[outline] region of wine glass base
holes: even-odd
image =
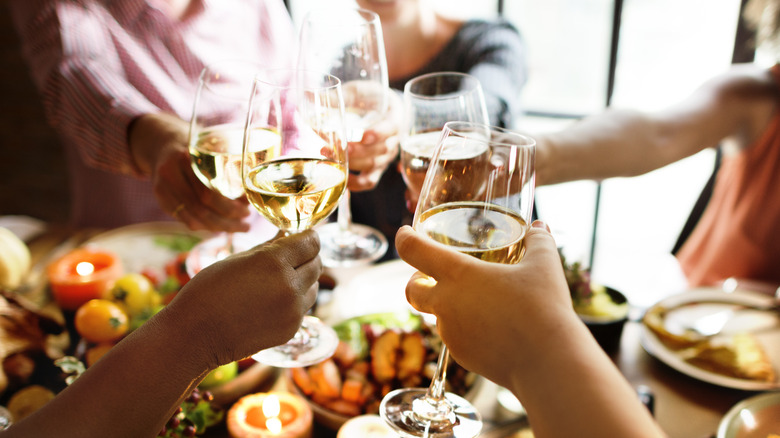
[[[320,236],[321,246],[320,256],[324,266],[331,267],[347,267],[365,265],[373,262],[384,256],[388,248],[388,241],[381,232],[369,226],[358,224],[352,224],[347,232],[343,231],[336,221],[319,226],[316,230]]]
[[[422,437],[433,438],[473,438],[479,435],[482,428],[482,421],[479,413],[466,399],[451,393],[445,393],[445,398],[452,408],[451,414],[443,418],[429,419],[417,414],[413,411],[413,404],[420,403],[427,393],[427,388],[403,388],[388,393],[383,399],[380,406],[380,412],[382,417],[400,436],[410,438]]]
[[[285,344],[263,350],[251,356],[256,361],[271,366],[283,368],[290,368],[308,366],[321,362],[333,355],[338,345],[339,340],[335,331],[315,317],[306,315],[298,334]]]
[[[190,277],[194,277],[200,271],[210,265],[227,257],[232,254],[228,248],[228,235],[224,233],[214,237],[204,240],[190,250],[185,261],[185,267],[186,271]],[[259,243],[256,239],[251,239],[247,234],[233,234],[233,253],[240,252],[253,247]]]

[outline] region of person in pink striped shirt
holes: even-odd
[[[246,59],[270,67],[293,67],[297,40],[289,14],[280,0],[13,0],[8,3],[34,80],[41,93],[48,119],[63,139],[71,182],[71,221],[75,226],[110,228],[139,222],[178,219],[193,229],[240,232],[250,229],[250,209],[245,199],[231,200],[205,187],[192,171],[187,150],[188,125],[200,71],[207,65],[226,58]],[[361,173],[350,177],[350,189],[370,190],[395,153],[381,141],[350,155],[350,168]]]

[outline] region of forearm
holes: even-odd
[[[663,166],[681,158],[682,149],[675,150],[672,130],[658,123],[657,119],[638,111],[628,110],[610,110],[605,113],[582,120],[568,128],[559,132],[535,136],[538,145],[536,166],[537,174],[537,186],[584,179],[603,179],[612,177],[631,176],[639,175]]]
[[[175,115],[160,113],[153,113],[140,116],[131,123],[128,129],[128,143],[132,162],[141,175],[150,175],[162,155],[177,150],[185,150],[187,147],[189,124]]]
[[[92,436],[105,436],[134,438],[155,436],[172,414],[173,410],[208,371],[209,366],[204,358],[206,354],[193,348],[193,329],[188,327],[189,321],[164,314],[165,310],[156,318],[143,325],[114,347],[109,355],[105,356],[52,401],[34,414],[5,432],[10,436],[57,436],[62,438]]]
[[[647,410],[640,402],[635,392],[606,355],[602,351],[583,324],[573,316],[558,319],[561,323],[547,330],[539,342],[518,350],[517,354],[531,358],[522,361],[525,365],[518,367],[510,389],[518,395],[528,413],[535,435],[540,438],[569,436],[586,437],[612,437],[619,438],[660,437],[664,435]]]

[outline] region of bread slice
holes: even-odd
[[[706,340],[698,343],[694,346],[681,352],[684,359],[693,365],[712,372],[736,378],[765,382],[772,382],[776,380],[776,374],[769,359],[759,341],[752,335],[748,333],[740,333],[728,337]]]
[[[776,373],[760,342],[751,333],[741,333],[728,336],[721,336],[708,338],[692,331],[681,334],[670,333],[664,326],[664,318],[667,310],[661,306],[657,306],[647,311],[643,318],[643,322],[657,337],[666,347],[680,355],[688,363],[711,372],[735,378],[764,382],[774,382],[777,378]]]

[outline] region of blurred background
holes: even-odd
[[[517,126],[529,133],[555,130],[610,105],[650,110],[672,104],[694,90],[704,80],[726,69],[733,62],[750,62],[754,57],[750,37],[738,19],[745,0],[482,0],[437,0],[442,13],[458,17],[485,17],[504,16],[518,27],[528,44],[530,69],[529,81],[520,97],[526,112]],[[651,303],[657,294],[685,287],[670,252],[713,167],[714,151],[705,151],[673,165],[638,177],[561,184],[537,189],[537,212],[552,228],[567,257],[593,266],[594,279],[620,289],[625,278],[631,278],[632,290],[624,290],[630,298]],[[43,118],[41,107],[18,50],[18,43],[4,3],[0,3],[0,54],[3,67],[0,84],[0,145],[3,151],[0,163],[0,214],[22,214],[56,222],[65,222],[68,214],[67,179],[58,140]],[[307,10],[323,0],[285,0],[296,26]],[[326,0],[333,4],[353,5],[352,0]]]

